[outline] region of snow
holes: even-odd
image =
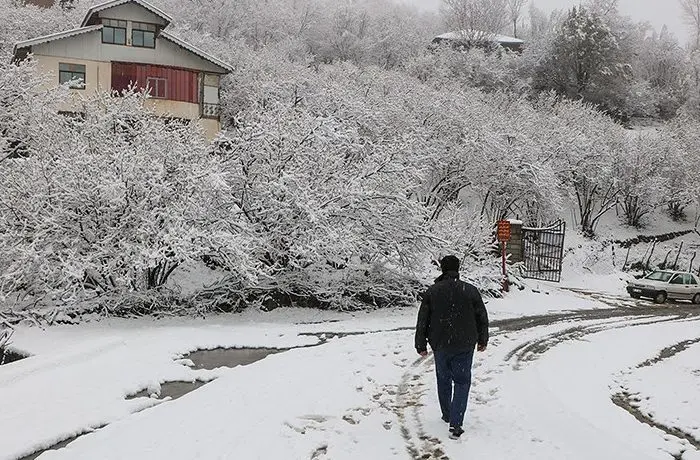
[[[669,253],[668,262],[672,265],[683,241],[683,249],[677,266],[678,270],[686,270],[693,256],[700,248],[700,234],[693,231],[694,215],[689,216],[688,222],[674,222],[660,209],[649,216],[648,226],[642,230],[620,225],[618,217],[613,212],[603,217],[596,230],[597,237],[593,240],[585,237],[574,230],[575,226],[568,222],[565,238],[564,256],[561,286],[565,287],[606,293],[621,296],[628,296],[625,289],[627,282],[634,279],[633,273],[622,270],[627,258],[627,269],[631,264],[647,260],[652,243],[640,243],[631,247],[629,252],[611,241],[623,241],[643,235],[651,236],[691,230],[689,234],[663,242],[657,243],[650,264],[650,269],[661,263]],[[700,258],[693,261],[694,270],[698,270]]]
[[[619,382],[621,388],[635,396],[635,404],[646,414],[652,414],[655,420],[667,426],[679,429],[696,439],[700,439],[700,418],[697,405],[700,398],[700,344],[695,344],[669,358],[648,366],[634,367],[622,373]]]
[[[697,335],[697,322],[690,324],[656,325],[609,331],[587,337],[584,342],[572,341],[559,345],[533,363],[526,363],[522,369],[515,372],[502,353],[526,337],[507,338],[490,352],[487,360],[476,367],[476,376],[466,440],[461,446],[445,445],[450,458],[458,458],[466,452],[483,453],[492,458],[542,459],[547,458],[585,459],[596,458],[636,459],[671,458],[662,452],[675,452],[682,449],[675,440],[667,441],[653,429],[640,423],[610,402],[611,391],[609,385],[619,368],[636,364],[655,352],[660,345],[674,341],[679,337],[693,337]],[[423,417],[427,420],[436,420],[436,396],[429,391]],[[444,427],[436,422],[431,424],[430,435],[439,436]],[[654,393],[664,390],[658,386]]]
[[[489,350],[475,356],[473,387],[463,440],[448,441],[436,400],[432,357],[419,360],[412,345],[416,308],[349,313],[297,309],[255,310],[200,319],[112,320],[46,329],[19,327],[14,335],[14,347],[31,352],[32,357],[0,367],[0,460],[13,460],[72,436],[90,432],[59,450],[43,452],[39,460],[87,458],[113,459],[138,458],[181,460],[197,458],[304,459],[411,458],[409,448],[420,454],[442,451],[452,460],[471,455],[488,458],[549,459],[668,459],[681,453],[684,460],[696,458],[693,446],[641,423],[610,401],[623,385],[650,397],[644,409],[656,413],[660,423],[672,422],[695,434],[694,403],[698,400],[697,345],[647,370],[634,367],[657,354],[661,348],[698,337],[698,319],[661,322],[649,315],[590,320],[573,320],[517,330],[501,330],[494,324]],[[490,299],[487,304],[492,320],[607,307],[590,298],[543,283],[528,281],[524,290],[511,292],[503,299]],[[290,349],[245,366],[207,370],[188,368],[180,358],[189,351],[219,347],[267,347]],[[124,397],[146,388],[155,393],[164,381],[212,381],[176,400]],[[571,334],[572,327],[586,332],[582,335]],[[336,336],[352,331],[358,335]]]
[[[12,345],[37,355],[2,367],[0,371],[0,406],[4,407],[0,414],[0,426],[4,427],[1,459],[13,459],[30,453],[38,447],[46,447],[83,431],[117,421],[154,404],[150,399],[125,401],[124,397],[145,388],[157,390],[164,381],[179,381],[208,380],[220,376],[222,371],[193,370],[174,361],[178,356],[198,348],[232,347],[241,346],[282,348],[317,343],[317,338],[288,335],[289,328],[269,326],[263,331],[256,328],[242,328],[233,332],[228,328],[211,324],[194,327],[166,327],[146,321],[123,328],[117,328],[108,323],[85,328],[61,327],[44,332],[36,328],[20,330]],[[36,423],[36,415],[41,413],[41,423]]]

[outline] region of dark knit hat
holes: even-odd
[[[440,267],[443,273],[452,271],[453,272],[459,272],[460,263],[459,259],[453,255],[449,255],[444,257],[444,258],[440,260]]]

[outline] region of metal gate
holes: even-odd
[[[522,227],[524,277],[546,281],[560,282],[561,277],[563,253],[565,230],[565,222],[560,220],[549,226],[541,228]]]

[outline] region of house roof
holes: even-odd
[[[233,69],[230,65],[203,51],[172,35],[166,31],[162,31],[159,36],[159,37],[167,40],[193,53],[201,58],[210,62],[221,68],[227,72],[233,71]]]
[[[137,4],[163,19],[166,24],[166,26],[172,22],[172,18],[165,12],[153,5],[143,0],[112,0],[92,6],[87,12],[82,22],[81,26],[86,26],[95,14],[101,11],[127,3],[133,3]]]
[[[87,26],[56,33],[35,38],[15,43],[14,51],[15,53],[19,49],[33,46],[53,41],[71,37],[99,30],[103,27],[100,23],[99,25]]]
[[[464,30],[466,31],[457,31],[445,33],[437,36],[436,39],[462,41],[472,39],[482,39],[497,42],[503,44],[521,45],[525,43],[523,40],[517,38],[499,34],[496,34],[479,31]]]

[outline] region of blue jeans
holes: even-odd
[[[471,382],[471,369],[473,360],[474,350],[469,351],[452,352],[448,351],[434,351],[437,378],[438,396],[443,418],[449,420],[450,426],[462,427],[465,416]]]

